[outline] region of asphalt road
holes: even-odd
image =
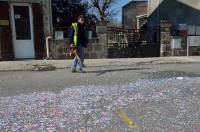
[[[199,131],[200,129],[200,81],[200,68],[198,64],[170,64],[166,65],[144,65],[101,67],[86,67],[87,73],[82,74],[78,73],[71,74],[70,69],[42,72],[0,72],[0,130],[3,131],[60,131],[116,131],[167,131]]]
[[[142,79],[157,78],[162,78],[180,76],[187,76],[191,77],[200,75],[200,69],[199,64],[170,64],[166,65],[140,65],[126,66],[118,67],[120,66],[104,67],[90,67],[86,68],[87,73],[83,74],[77,73],[72,74],[70,69],[60,70],[45,72],[39,72],[35,71],[31,72],[31,71],[27,72],[21,71],[23,72],[0,72],[0,96],[10,96],[22,94],[27,94],[29,93],[45,91],[60,92],[60,91],[70,87],[84,85],[84,86],[95,85],[99,86],[117,84],[123,84],[135,81]]]

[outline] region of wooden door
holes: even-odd
[[[32,4],[33,16],[33,24],[34,38],[35,50],[35,54],[37,59],[41,59],[44,58],[45,52],[45,47],[44,34],[44,30],[43,15],[42,5],[38,3],[34,3]]]
[[[2,13],[0,13],[0,41],[1,59],[4,60],[9,60],[14,58],[14,55],[12,41],[12,32],[10,24],[10,17],[9,8],[10,10],[8,2],[0,2],[0,12],[4,12]]]

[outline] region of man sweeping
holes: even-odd
[[[74,55],[75,56],[73,60],[71,68],[72,72],[73,73],[77,72],[81,73],[85,73],[84,69],[83,71],[84,63],[84,48],[88,47],[87,46],[88,40],[86,36],[85,23],[85,17],[82,15],[81,14],[78,18],[78,21],[76,23],[72,23],[71,29],[69,35],[69,41],[71,49],[71,51]]]

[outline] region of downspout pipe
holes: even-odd
[[[50,55],[49,54],[49,46],[50,48],[49,44],[49,40],[53,38],[52,36],[47,36],[46,39],[46,59],[49,59]]]

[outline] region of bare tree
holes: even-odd
[[[87,0],[87,2],[89,6],[92,10],[92,14],[93,12],[99,20],[102,25],[104,25],[108,23],[113,17],[115,14],[116,16],[116,13],[112,8],[113,5],[117,3],[116,2],[119,0]]]

